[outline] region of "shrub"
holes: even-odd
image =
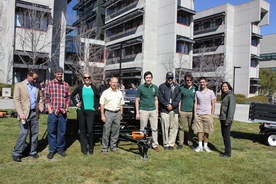
[[[246,103],[246,99],[247,99],[245,95],[241,94],[237,94],[235,95],[236,97],[236,102],[237,104],[241,104]]]
[[[269,98],[264,96],[258,95],[260,96],[251,97],[246,100],[249,102],[255,102],[268,103],[269,102]]]
[[[216,96],[216,101],[219,102],[221,101],[221,95],[219,94],[217,95]]]

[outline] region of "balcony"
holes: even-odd
[[[128,62],[132,62],[136,60],[141,60],[142,58],[142,53],[137,53],[139,54],[135,54],[124,56],[122,57],[121,62],[123,63]],[[120,63],[120,57],[114,57],[116,58],[111,58],[106,60],[106,65],[108,65]]]
[[[220,53],[224,53],[224,45],[219,45],[221,46],[216,46],[201,48],[193,49],[193,54],[205,53],[210,52]]]
[[[120,15],[121,14],[122,14],[136,7],[137,7],[139,0],[137,0],[131,3],[126,6],[118,8],[119,9],[110,10],[110,8],[107,8],[106,13],[105,21],[108,21],[113,18]]]
[[[128,36],[142,31],[143,29],[143,25],[140,25],[140,26],[132,28],[116,34],[114,34],[108,37],[107,35],[105,41],[107,42],[112,41]]]
[[[80,10],[84,8],[85,8],[85,6],[89,3],[94,1],[95,4],[97,1],[98,0],[79,0],[79,2],[71,9],[76,10]]]

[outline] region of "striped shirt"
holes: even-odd
[[[67,109],[68,109],[69,105],[70,92],[69,85],[67,82],[63,81],[59,81],[56,79],[49,81],[46,86],[44,91],[45,99],[45,103],[46,107],[50,105],[52,110],[53,110],[57,116],[58,115],[60,111],[61,113],[65,114]]]

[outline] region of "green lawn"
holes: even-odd
[[[259,141],[253,142],[254,138],[258,137],[258,124],[250,124],[238,122],[234,123],[232,129],[232,158],[228,159],[219,158],[219,151],[223,151],[224,147],[220,131],[219,121],[215,120],[215,132],[210,138],[211,147],[214,151],[211,153],[196,153],[187,146],[181,151],[176,150],[172,151],[162,151],[158,153],[151,150],[149,152],[150,161],[142,161],[139,155],[135,153],[136,146],[132,143],[121,141],[119,147],[119,153],[110,153],[104,156],[100,151],[100,143],[97,142],[94,155],[83,156],[80,152],[80,148],[78,140],[74,141],[67,151],[68,156],[64,158],[56,156],[53,161],[49,161],[46,157],[48,151],[46,147],[40,154],[40,158],[36,160],[28,157],[24,158],[22,163],[17,163],[11,160],[11,152],[15,144],[19,131],[18,120],[10,118],[11,119],[0,119],[0,184],[19,184],[24,183],[28,184],[35,183],[49,184],[76,183],[92,184],[97,183],[121,183],[131,184],[142,183],[178,183],[237,183],[241,184],[248,183],[265,184],[272,183],[276,183],[276,148],[267,146]],[[46,120],[47,116],[43,115],[40,120],[40,139],[46,128]],[[72,111],[69,115],[69,118],[74,118],[76,114]]]

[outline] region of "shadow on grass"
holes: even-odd
[[[248,133],[235,131],[231,131],[231,137],[238,139],[244,139],[251,140],[253,142],[257,142],[263,144],[264,144],[263,138],[262,140],[261,137],[259,134],[252,133]]]

